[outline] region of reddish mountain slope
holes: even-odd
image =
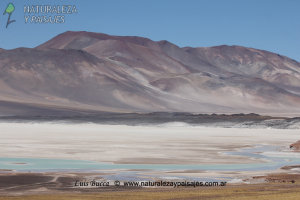
[[[155,42],[146,38],[136,37],[111,36],[105,34],[84,32],[66,32],[33,49],[0,50],[0,101],[11,102],[50,107],[61,108],[121,112],[143,112],[164,111],[212,113],[229,113],[252,112],[264,114],[289,115],[300,115],[300,63],[286,57],[262,50],[237,46],[222,46],[201,48],[179,47],[167,41]],[[0,115],[10,114],[9,109],[5,109]]]

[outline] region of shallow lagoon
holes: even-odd
[[[292,152],[287,152],[282,156],[275,146],[257,146],[253,148],[247,148],[234,152],[225,152],[224,154],[235,156],[243,156],[258,159],[262,162],[247,164],[200,164],[159,164],[121,164],[105,163],[81,160],[50,159],[34,158],[0,158],[0,169],[6,169],[20,171],[59,171],[83,171],[106,170],[144,170],[165,171],[188,170],[205,170],[212,171],[216,170],[229,171],[252,171],[275,170],[283,166],[299,164],[300,162],[300,154]]]

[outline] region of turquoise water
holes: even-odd
[[[212,164],[198,165],[167,164],[120,164],[104,163],[80,160],[73,160],[51,159],[29,158],[0,158],[0,169],[7,169],[19,171],[66,171],[64,170],[73,171],[103,170],[113,170],[111,169],[119,170],[123,169],[126,170],[130,170],[134,169],[139,170],[153,170],[162,171],[171,170],[169,171],[178,170],[214,170],[237,171],[273,170],[277,169],[283,166],[290,165],[295,165],[300,163],[300,157],[275,157],[265,156],[255,152],[261,152],[265,150],[270,150],[275,151],[274,147],[269,147],[261,146],[256,148],[247,149],[237,152],[231,152],[225,153],[231,155],[244,156],[263,159],[268,162],[261,163],[247,164]]]

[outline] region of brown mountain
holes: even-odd
[[[208,113],[244,113],[253,112],[262,114],[281,115],[287,116],[300,114],[300,63],[286,57],[266,51],[238,46],[223,46],[199,48],[193,48],[189,47],[181,48],[167,41],[156,42],[146,38],[126,36],[112,36],[98,33],[82,32],[66,32],[33,49],[23,48],[0,51],[0,115],[5,115],[46,113],[50,110],[59,110],[63,112],[90,112],[99,111],[122,112],[153,112],[158,111]]]

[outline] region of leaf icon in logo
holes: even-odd
[[[9,3],[6,9],[3,14],[4,16],[6,13],[11,14],[13,11],[14,13],[15,7],[15,6],[11,3]]]

